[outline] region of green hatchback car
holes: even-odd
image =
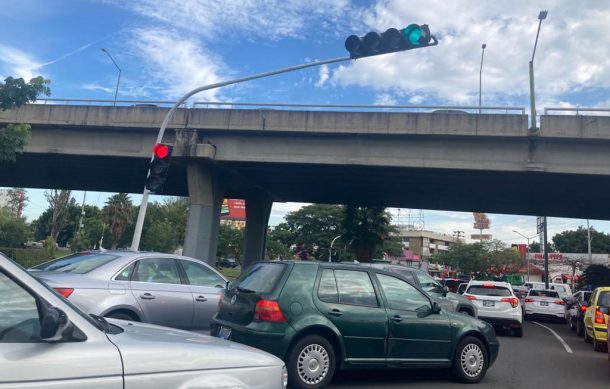
[[[400,275],[379,269],[345,264],[283,261],[279,262],[258,262],[247,269],[223,292],[218,313],[211,322],[211,335],[252,346],[271,353],[283,359],[287,366],[290,386],[294,388],[322,388],[329,384],[336,369],[365,368],[451,368],[458,380],[469,383],[479,382],[496,359],[500,348],[494,330],[489,324],[469,316],[444,310],[422,290]]]

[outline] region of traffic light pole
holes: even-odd
[[[271,76],[298,70],[328,64],[346,61],[353,59],[349,56],[319,61],[317,61],[257,74],[241,78],[203,86],[190,91],[180,98],[172,107],[165,117],[160,128],[157,138],[156,143],[162,143],[163,136],[166,128],[177,108],[189,98],[196,94],[204,91],[218,88],[247,81]],[[143,193],[131,246],[131,250],[138,251],[139,245],[150,191],[145,188]],[[151,158],[151,163],[154,158],[154,152]],[[147,176],[151,173],[148,171]]]

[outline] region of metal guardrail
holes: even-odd
[[[300,104],[278,103],[238,102],[234,102],[196,101],[191,104],[191,108],[215,106],[233,106],[256,107],[302,108],[329,108],[334,109],[338,108],[361,109],[382,109],[386,110],[390,109],[403,110],[434,110],[449,113],[462,110],[475,111],[483,111],[487,112],[491,111],[508,113],[514,111],[525,114],[525,108],[521,107],[485,106],[486,107],[470,106],[452,106],[430,105],[369,105],[347,104],[327,104],[305,103]],[[56,98],[40,98],[33,104],[82,103],[89,105],[114,105],[134,107],[159,106],[172,106],[177,102],[165,100],[128,100],[96,99]],[[180,105],[184,108],[189,108],[186,102]]]
[[[547,115],[549,111],[550,112],[554,111],[561,112],[576,112],[576,115],[580,115],[580,112],[597,112],[610,113],[610,108],[590,108],[568,107],[550,107],[544,109],[544,114]]]

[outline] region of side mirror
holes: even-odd
[[[437,314],[440,313],[441,309],[441,307],[437,302],[433,302],[432,304],[431,311],[433,314]]]
[[[446,296],[449,292],[449,288],[447,286],[443,286],[442,288],[442,292],[443,296]]]
[[[40,336],[43,341],[50,342],[58,342],[70,337],[74,328],[67,316],[61,309],[54,307],[49,307],[44,310],[41,322]]]

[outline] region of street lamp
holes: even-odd
[[[481,61],[480,68],[479,87],[479,112],[477,113],[481,114],[481,94],[482,76],[482,70],[483,64],[484,52],[486,48],[486,44],[484,43],[483,42],[482,47]]]
[[[116,106],[116,103],[118,92],[120,82],[121,74],[121,70],[111,55],[105,48],[101,48],[102,52],[106,53],[113,63],[118,70],[118,77],[116,86],[114,99],[113,106]]]
[[[519,232],[515,230],[513,230],[513,232],[521,236],[527,240],[526,258],[527,264],[527,280],[529,283],[530,279],[530,269],[529,250],[529,240],[537,236],[538,235],[534,235],[530,237],[527,237]]]
[[[531,124],[530,131],[536,132],[536,114],[535,101],[534,78],[534,74],[533,63],[536,51],[542,21],[545,20],[548,13],[548,11],[544,10],[540,12],[538,17],[539,23],[534,47],[532,57],[529,63],[530,92],[531,114]]]
[[[329,258],[328,262],[333,262],[331,261],[332,255],[332,249],[335,241],[343,235],[338,235],[340,236],[336,236],[331,242],[329,249]]]

